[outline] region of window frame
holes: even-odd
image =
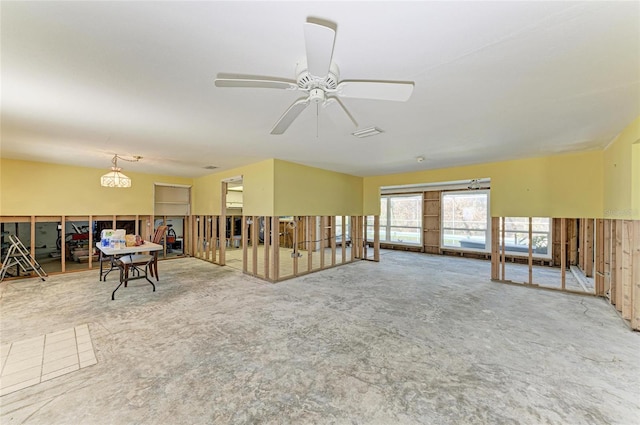
[[[490,189],[480,189],[478,190],[462,190],[442,191],[440,197],[440,211],[441,215],[440,220],[440,249],[446,250],[467,251],[483,253],[491,253],[491,217]],[[467,248],[445,245],[445,230],[450,228],[444,226],[444,210],[445,204],[444,200],[445,196],[465,195],[469,195],[472,194],[482,194],[486,195],[487,209],[485,220],[485,249],[473,248]],[[461,230],[468,230],[466,229],[458,229]],[[482,230],[476,230],[479,232]]]
[[[380,201],[381,206],[380,217],[380,243],[391,245],[419,247],[423,246],[424,221],[423,217],[424,213],[424,192],[411,192],[413,193],[389,194],[380,194]],[[420,208],[418,215],[418,226],[391,226],[391,204],[390,200],[393,198],[415,198],[419,198],[418,204]],[[404,228],[417,229],[419,241],[417,242],[402,242],[391,240],[391,232],[392,228]],[[386,220],[382,221],[382,200],[386,198],[386,210],[385,212]],[[367,220],[367,233],[369,229],[369,220]]]
[[[547,249],[547,253],[545,254],[536,253],[534,249],[532,252],[532,257],[535,258],[547,259],[551,259],[553,254],[553,218],[549,217],[531,217],[534,218],[543,218],[548,220],[548,232],[532,231],[532,235],[539,234],[548,234]],[[512,251],[505,247],[505,254],[514,257],[528,258],[528,252]],[[508,218],[526,218],[528,223],[528,217],[519,217],[511,216],[509,217],[505,217],[505,223]],[[505,235],[508,233],[513,233],[515,232],[505,229]],[[499,234],[501,235],[502,230],[501,228],[502,224],[500,224]],[[528,228],[524,233],[528,236]]]

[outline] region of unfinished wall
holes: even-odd
[[[602,279],[603,293],[624,319],[628,321],[633,329],[640,330],[640,220],[603,220],[602,231],[603,237],[602,250],[598,252],[597,264],[602,264]]]

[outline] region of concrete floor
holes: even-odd
[[[234,423],[310,424],[634,424],[640,419],[640,335],[629,330],[611,307],[602,299],[489,282],[490,262],[398,252],[384,252],[381,263],[358,262],[272,285],[244,275],[233,269],[190,258],[161,262],[156,293],[141,280],[117,291],[115,302],[109,299],[118,277],[112,274],[106,283],[99,282],[97,270],[52,276],[45,282],[33,279],[1,283],[1,346],[88,324],[97,363],[1,396],[0,424],[191,424]]]

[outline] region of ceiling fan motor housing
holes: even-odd
[[[325,93],[323,89],[319,88],[315,88],[310,90],[309,95],[309,100],[312,102],[316,103],[320,103],[324,101],[325,99]]]
[[[303,90],[311,90],[315,88],[320,88],[325,91],[330,90],[335,90],[337,87],[339,76],[339,69],[335,63],[331,63],[329,71],[327,75],[322,77],[318,77],[310,74],[307,69],[306,61],[302,61],[298,63],[296,71],[297,78],[296,79],[299,88]]]

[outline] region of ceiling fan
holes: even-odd
[[[397,101],[407,101],[412,94],[414,82],[364,80],[349,80],[339,81],[339,68],[332,60],[335,37],[335,30],[329,23],[311,22],[311,18],[304,25],[304,31],[306,51],[306,60],[298,64],[296,70],[296,80],[273,78],[267,78],[243,75],[219,74],[215,81],[216,87],[266,88],[299,91],[303,92],[304,96],[295,101],[282,115],[271,130],[271,134],[278,135],[283,134],[297,117],[312,103],[332,111],[337,111],[341,118],[355,128],[358,124],[345,107],[339,97]]]

